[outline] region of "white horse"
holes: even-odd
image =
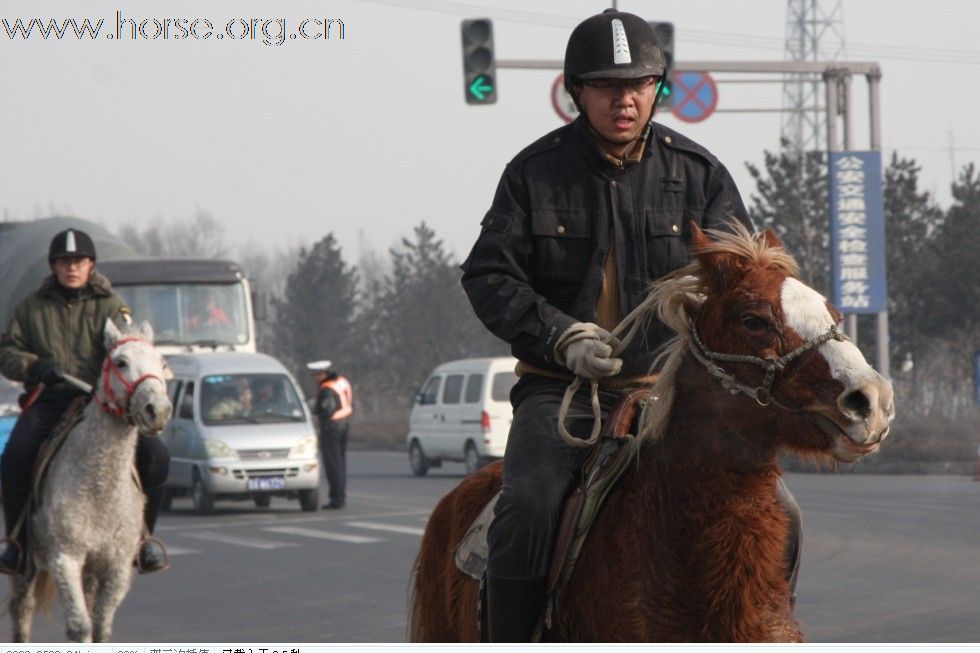
[[[163,359],[152,346],[153,332],[148,322],[122,331],[108,320],[103,331],[107,353],[92,401],[85,408],[81,421],[74,427],[52,459],[37,490],[41,491],[28,523],[28,573],[16,576],[10,605],[14,642],[28,641],[36,603],[48,604],[52,596],[52,580],[59,593],[67,620],[66,631],[68,639],[81,642],[105,641],[110,637],[114,614],[131,585],[134,561],[143,535],[144,497],[137,480],[134,464],[138,433],[155,434],[164,427],[172,411],[166,392]]]

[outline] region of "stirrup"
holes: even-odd
[[[138,570],[138,573],[142,575],[166,570],[170,568],[169,556],[165,545],[160,539],[152,536],[148,536],[141,539],[134,563]],[[141,556],[143,547],[152,542],[158,545],[163,556],[163,565],[159,568],[150,570],[144,569],[141,563]]]

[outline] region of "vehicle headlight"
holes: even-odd
[[[225,458],[238,459],[237,452],[224,442],[214,439],[205,439],[204,441],[206,452],[209,458]]]
[[[317,449],[317,438],[313,435],[308,435],[299,440],[291,449],[288,456],[290,458],[308,458],[316,455]]]

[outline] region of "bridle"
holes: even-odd
[[[126,417],[126,421],[132,425],[135,421],[128,414],[130,401],[141,383],[149,379],[155,379],[165,386],[164,380],[158,375],[149,373],[143,374],[131,383],[124,377],[120,369],[111,356],[112,351],[128,342],[141,342],[149,344],[140,337],[131,336],[119,339],[107,350],[102,369],[102,393],[95,393],[95,399],[103,412],[118,418]],[[112,386],[111,379],[113,375],[122,385],[126,392],[125,397],[117,396]]]
[[[846,341],[851,340],[839,328],[837,324],[833,324],[828,331],[809,340],[789,353],[777,358],[765,358],[749,355],[728,354],[712,351],[705,346],[698,335],[696,327],[692,325],[689,346],[691,353],[707,370],[710,375],[720,380],[722,385],[733,394],[741,392],[751,397],[761,406],[765,407],[771,404],[787,410],[798,411],[802,409],[789,407],[776,400],[772,393],[772,388],[777,372],[784,370],[788,364],[805,353],[820,346],[829,340]],[[761,386],[752,386],[741,382],[712,361],[756,364],[766,370]]]

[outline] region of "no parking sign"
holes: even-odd
[[[673,77],[673,105],[671,110],[674,116],[683,121],[692,123],[703,121],[713,113],[717,105],[718,99],[718,91],[715,82],[708,73],[697,71],[684,71],[675,73]]]

